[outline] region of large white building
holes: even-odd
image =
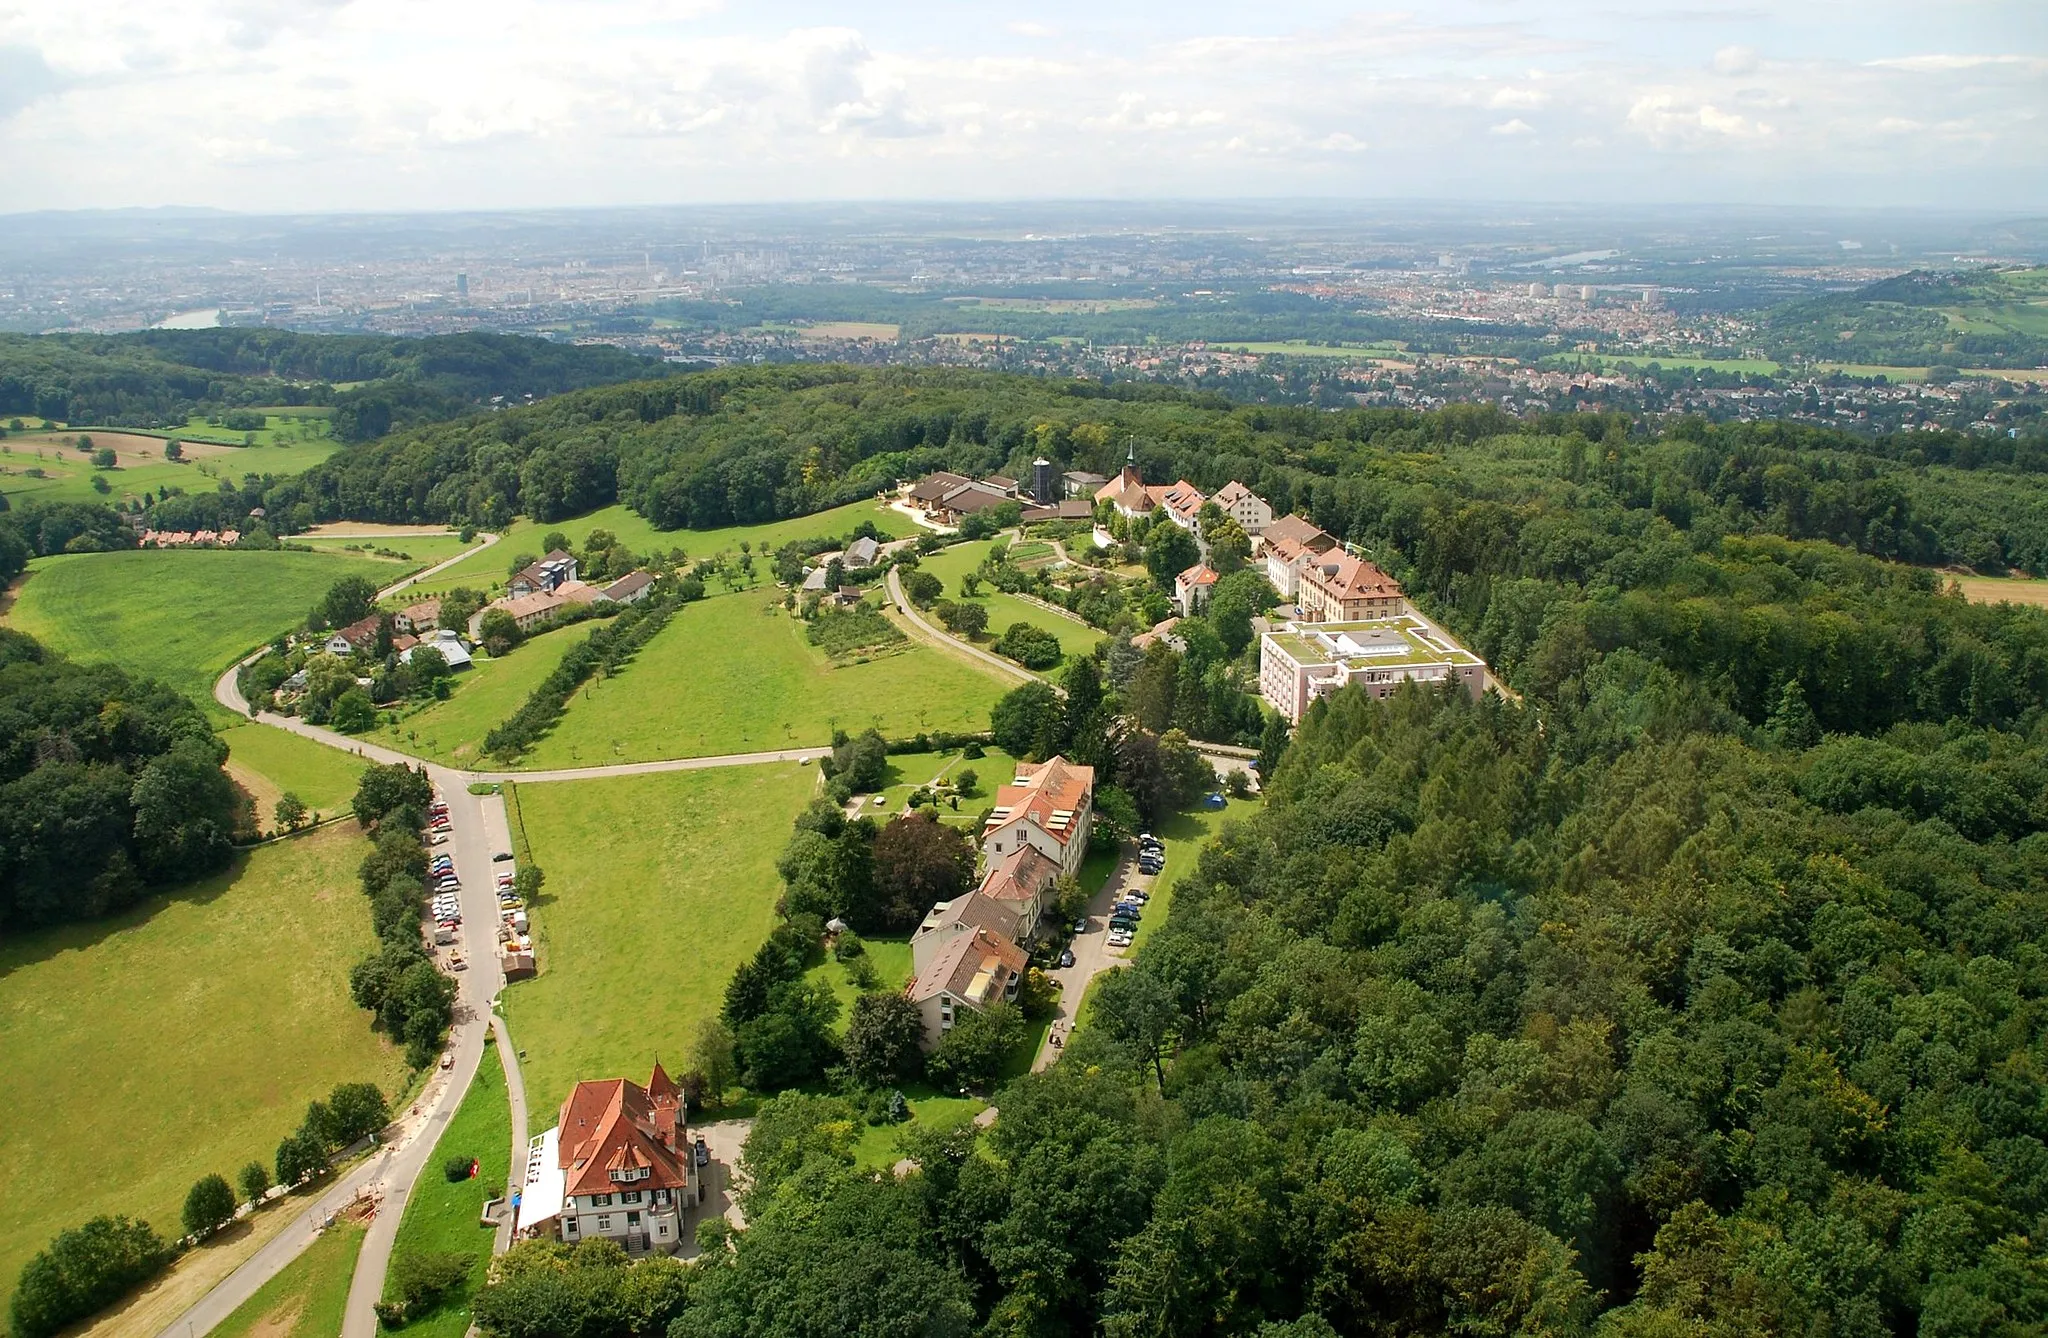
[[[1298,723],[1312,701],[1354,683],[1362,683],[1373,697],[1386,697],[1407,681],[1433,684],[1455,680],[1476,698],[1483,692],[1487,665],[1420,617],[1408,615],[1341,622],[1287,623],[1261,636],[1260,685],[1261,695],[1292,723]]]

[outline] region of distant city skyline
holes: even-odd
[[[688,0],[459,0],[423,6],[380,0],[170,0],[153,6],[18,0],[0,9],[0,210],[182,205],[261,211],[494,209],[790,200],[1301,197],[1676,202],[2032,210],[2048,208],[2048,7],[2034,0],[1764,2],[1725,10],[1668,0],[1613,6],[1610,0],[1453,0],[1408,12],[1320,2],[1261,8],[1211,2],[993,7]]]

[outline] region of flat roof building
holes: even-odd
[[[1475,698],[1483,692],[1487,669],[1483,660],[1413,614],[1343,622],[1289,622],[1261,635],[1260,694],[1291,723],[1299,723],[1312,701],[1356,682],[1375,697],[1387,697],[1405,681],[1433,684],[1455,680]]]

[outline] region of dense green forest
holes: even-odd
[[[230,856],[230,836],[245,823],[240,800],[222,766],[228,752],[201,711],[177,692],[149,680],[137,681],[115,665],[78,665],[48,652],[24,634],[0,628],[0,929],[13,930],[101,916],[134,903],[151,887],[180,883],[222,869]]]
[[[613,347],[561,345],[537,339],[479,333],[423,338],[307,335],[265,328],[226,328],[203,330],[154,330],[123,336],[0,336],[0,415],[27,414],[70,423],[138,427],[181,426],[193,415],[246,406],[333,404],[336,432],[345,440],[368,440],[393,430],[457,416],[501,396],[545,395],[647,375],[648,360]]]

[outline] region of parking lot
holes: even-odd
[[[1056,966],[1047,973],[1061,985],[1058,1008],[1045,1043],[1034,1060],[1033,1069],[1042,1069],[1057,1059],[1090,982],[1101,972],[1124,964],[1129,951],[1129,938],[1112,932],[1112,919],[1119,903],[1134,896],[1149,898],[1156,875],[1141,870],[1138,846],[1130,841],[1121,853],[1118,863],[1090,903],[1082,930],[1075,934],[1069,948],[1073,959],[1072,966]],[[1147,913],[1146,906],[1138,907],[1141,916]]]

